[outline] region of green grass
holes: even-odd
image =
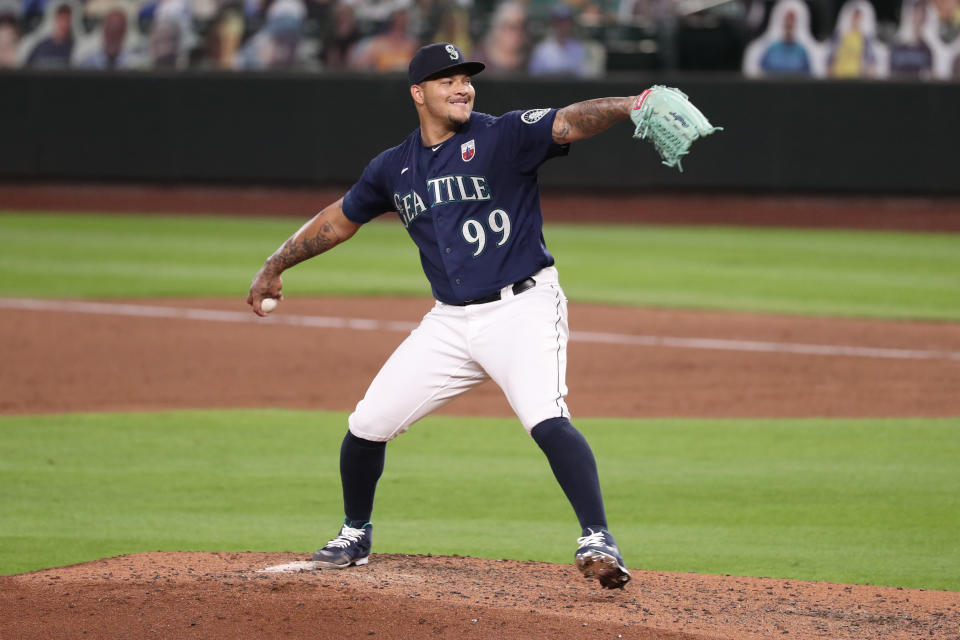
[[[635,420],[595,419],[578,421],[598,456],[611,524],[631,567],[960,590],[960,465],[960,419],[814,420]],[[334,533],[341,517],[337,460],[346,414],[273,410],[0,417],[0,573],[7,574],[126,553],[155,550],[282,551],[310,552]],[[431,553],[570,562],[577,532],[575,520],[542,455],[515,420],[430,417],[388,446],[387,469],[378,492],[375,552]]]
[[[960,234],[697,227],[595,226],[548,224],[544,230],[548,245],[556,257],[566,291],[572,300],[617,304],[784,313],[943,320],[960,320]],[[75,215],[0,213],[0,234],[5,244],[0,258],[0,296],[67,297],[204,296],[245,297],[249,283],[262,261],[300,225],[297,220],[157,216]],[[398,222],[368,224],[354,240],[285,274],[285,291],[291,296],[328,294],[429,296],[430,290],[421,271],[416,250]]]

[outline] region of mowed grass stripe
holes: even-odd
[[[960,419],[856,420],[648,420],[578,419],[597,454],[611,523],[631,567],[960,590],[960,553],[955,536],[960,527]],[[6,574],[125,553],[156,550],[293,551],[308,553],[334,534],[342,515],[337,459],[347,417],[343,413],[264,410],[0,417],[0,573]],[[513,419],[429,417],[390,445],[375,514],[377,552],[428,553],[570,562],[578,531],[574,517],[539,450]]]
[[[960,234],[707,227],[602,226],[550,224],[549,215],[544,237],[555,256],[567,294],[572,300],[602,303],[784,313],[945,320],[960,320]],[[300,220],[170,216],[17,214],[0,212],[0,235],[7,241],[0,262],[0,296],[45,297],[244,296],[250,280],[265,258],[298,227]],[[284,274],[287,295],[431,295],[414,246],[398,222],[386,218],[365,226],[354,240]]]

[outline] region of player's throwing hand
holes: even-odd
[[[277,302],[283,299],[282,288],[282,279],[279,274],[273,275],[266,271],[266,267],[257,274],[253,280],[246,301],[257,315],[264,317],[274,309]],[[273,300],[273,308],[264,310],[263,305],[264,300]]]

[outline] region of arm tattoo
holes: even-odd
[[[560,111],[555,118],[552,131],[554,141],[559,144],[564,144],[569,141],[571,126],[567,121],[566,117],[561,117],[563,110]]]
[[[281,272],[297,264],[331,249],[342,241],[334,226],[328,220],[323,220],[315,231],[311,231],[310,227],[304,232],[299,232],[287,240],[268,260],[268,264],[272,265],[277,271]]]
[[[633,101],[633,97],[616,97],[595,99],[577,103],[565,107],[558,112],[555,118],[552,131],[553,137],[558,144],[562,144],[591,137],[605,130],[614,124],[627,118]]]

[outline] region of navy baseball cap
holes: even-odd
[[[418,84],[433,75],[460,67],[468,75],[474,75],[482,71],[486,67],[482,62],[467,61],[461,49],[454,44],[443,42],[427,45],[419,49],[413,57],[408,67],[408,77],[410,85]]]

